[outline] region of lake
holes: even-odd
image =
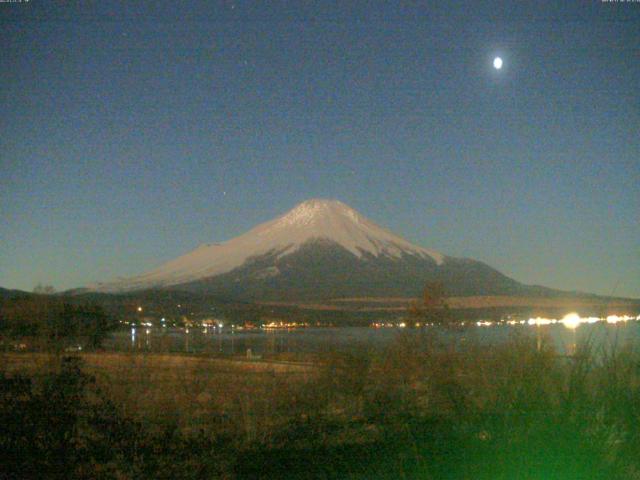
[[[450,331],[431,327],[412,328],[332,327],[322,328],[312,327],[291,329],[261,330],[238,330],[226,326],[222,328],[198,328],[138,327],[116,332],[105,343],[106,349],[118,351],[200,353],[224,355],[246,355],[249,349],[253,355],[268,355],[284,353],[320,353],[333,350],[345,351],[362,348],[371,349],[381,349],[389,345],[401,335],[423,337],[431,330],[436,330],[441,338],[464,342],[477,342],[482,345],[494,345],[506,341],[515,334],[529,335],[533,338],[549,338],[559,353],[571,353],[580,342],[591,341],[595,346],[610,345],[623,346],[630,343],[640,341],[640,322],[632,320],[614,324],[603,322],[579,324],[570,328],[560,323],[545,325],[498,324],[487,326],[474,324],[461,330]]]

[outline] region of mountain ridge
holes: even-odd
[[[148,272],[127,279],[90,286],[85,291],[108,293],[123,293],[150,290],[178,290],[201,294],[211,294],[240,301],[288,301],[370,296],[404,296],[419,297],[426,283],[437,282],[443,285],[447,295],[460,296],[487,295],[553,295],[556,290],[544,287],[524,285],[482,262],[467,258],[451,257],[434,250],[413,244],[370,220],[338,200],[310,199],[274,219],[260,224],[243,234],[224,242],[202,244],[195,249]]]
[[[205,278],[227,273],[239,267],[252,258],[262,256],[274,251],[278,252],[277,258],[293,253],[308,242],[326,237],[359,258],[370,253],[377,257],[382,255],[397,258],[406,253],[429,259],[440,265],[446,257],[438,252],[411,243],[369,220],[352,208],[337,200],[313,199],[301,203],[289,211],[272,220],[260,224],[243,234],[224,242],[202,244],[193,250],[148,272],[131,278],[88,286],[91,290],[107,292],[133,291],[148,288],[159,288],[182,284]]]

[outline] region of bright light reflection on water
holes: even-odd
[[[317,353],[333,350],[347,350],[356,348],[379,349],[386,347],[400,335],[417,336],[427,336],[435,330],[444,341],[474,342],[488,346],[505,342],[515,333],[528,335],[539,340],[546,337],[560,354],[574,351],[576,344],[589,340],[592,345],[615,344],[621,346],[629,342],[640,342],[640,317],[618,316],[609,316],[605,318],[581,317],[576,314],[569,314],[560,319],[546,318],[531,318],[527,320],[510,320],[503,323],[486,321],[469,323],[467,328],[456,330],[446,330],[436,327],[423,325],[419,328],[402,327],[389,321],[376,328],[366,327],[312,328],[269,330],[208,329],[206,334],[202,329],[146,328],[142,339],[136,335],[136,330],[116,332],[105,344],[107,349],[125,351],[182,352],[234,355],[242,354],[249,349],[256,355],[290,352]]]

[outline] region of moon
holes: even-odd
[[[499,57],[495,57],[493,61],[493,65],[496,70],[500,70],[502,68],[503,64],[503,60]]]

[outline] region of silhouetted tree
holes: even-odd
[[[409,310],[416,322],[423,322],[436,325],[449,326],[454,324],[454,319],[446,300],[446,295],[444,285],[440,282],[435,281],[431,282],[427,282],[423,291],[423,295],[422,302],[415,302],[411,306]]]
[[[44,294],[49,295],[54,294],[56,290],[55,289],[52,285],[44,285],[41,283],[39,283],[34,287],[33,292],[39,294]]]

